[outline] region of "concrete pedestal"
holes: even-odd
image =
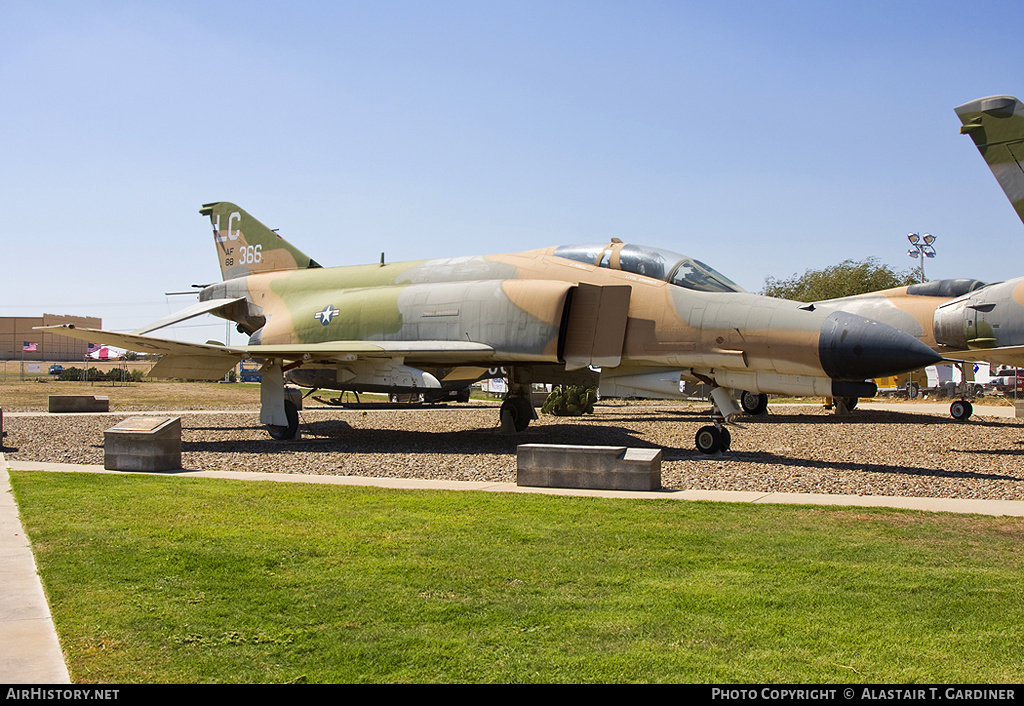
[[[109,398],[105,396],[81,395],[49,395],[48,400],[48,412],[109,412]]]
[[[125,420],[104,432],[104,468],[111,470],[134,471],[158,471],[177,470],[181,468],[181,431],[180,418],[156,417],[133,417]]]
[[[616,446],[593,446],[526,444],[517,447],[517,486],[644,491],[661,489],[661,449],[645,449]]]

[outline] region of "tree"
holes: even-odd
[[[915,269],[896,271],[893,267],[882,263],[875,257],[869,257],[863,261],[845,260],[837,265],[818,270],[806,270],[803,275],[794,274],[790,278],[781,280],[770,276],[766,278],[764,288],[761,293],[766,296],[808,302],[844,297],[913,284],[920,281]]]

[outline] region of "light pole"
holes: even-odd
[[[935,249],[932,244],[937,237],[927,233],[922,235],[917,233],[910,233],[907,237],[912,246],[907,253],[909,257],[920,259],[920,277],[922,283],[926,281],[924,271],[924,257],[934,258],[936,254]]]

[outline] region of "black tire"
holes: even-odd
[[[843,399],[849,412],[856,408],[859,398],[855,397],[848,397]]]
[[[698,450],[702,453],[707,454],[711,454],[721,450],[723,441],[721,432],[716,426],[709,425],[700,428],[695,435],[695,443]]]
[[[287,426],[273,425],[267,425],[268,432],[273,439],[282,441],[294,439],[298,430],[299,424],[299,420],[298,411],[294,403],[289,400],[285,400],[284,405],[285,412],[288,422]]]
[[[749,415],[760,415],[766,413],[768,405],[768,394],[743,391],[740,396],[740,403],[744,412]]]
[[[514,426],[516,432],[520,432],[526,429],[532,419],[532,404],[530,400],[522,397],[509,397],[502,403],[499,414],[502,421],[508,414]]]
[[[724,452],[729,450],[731,446],[731,434],[728,428],[722,426],[720,430],[721,439],[720,450]]]
[[[973,406],[968,400],[955,400],[950,407],[950,413],[953,418],[959,421],[963,421],[969,419],[973,413]]]

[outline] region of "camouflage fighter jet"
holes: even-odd
[[[1024,277],[990,284],[970,279],[940,280],[814,303],[822,311],[845,311],[886,323],[910,334],[950,360],[998,363],[1014,367],[1024,367]],[[961,132],[971,137],[1019,216],[1024,220],[1024,104],[1010,96],[991,96],[966,103],[954,109],[962,122]],[[958,419],[966,419],[973,413],[969,401],[962,399],[951,403],[951,415]],[[744,410],[754,412],[763,410],[762,399],[742,396]]]
[[[324,268],[233,203],[205,204],[200,212],[210,218],[223,281],[202,288],[198,304],[130,334],[63,328],[64,335],[163,355],[150,374],[157,377],[217,379],[245,356],[262,362],[261,419],[275,438],[293,438],[298,428],[298,408],[285,394],[285,378],[306,386],[340,390],[410,392],[466,385],[501,367],[507,372],[509,392],[498,413],[503,429],[523,430],[536,415],[530,393],[532,382],[597,384],[599,377],[638,390],[677,385],[682,377],[713,385],[713,423],[696,433],[696,446],[706,454],[730,448],[730,431],[722,425],[740,412],[733,394],[737,390],[784,394],[871,397],[877,390],[868,379],[918,369],[941,358],[917,339],[888,326],[844,311],[822,312],[804,304],[749,294],[703,263],[668,251],[622,243],[555,247],[509,254]],[[178,343],[144,334],[206,312],[232,321],[250,339],[246,346]]]

